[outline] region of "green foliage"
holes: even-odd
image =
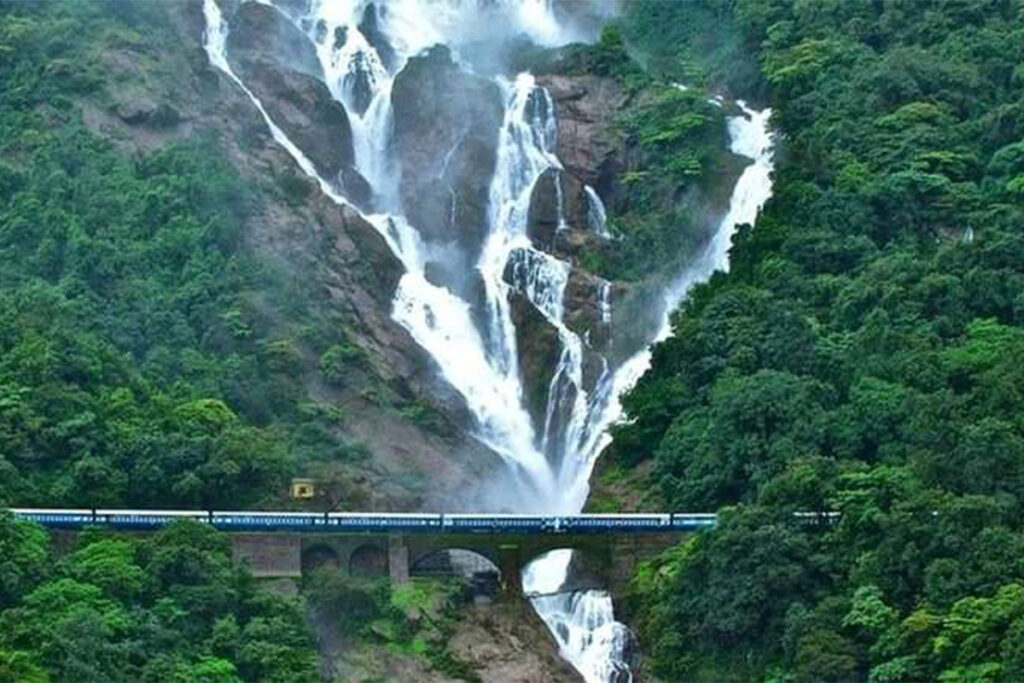
[[[612,250],[583,252],[580,265],[611,278],[633,280],[643,279],[669,264],[676,264],[692,255],[705,237],[694,224],[694,206],[680,199],[695,190],[707,194],[713,177],[723,163],[722,145],[726,139],[725,122],[721,109],[709,103],[706,92],[698,89],[683,90],[671,85],[649,85],[631,106],[620,114],[617,124],[633,159],[622,177],[622,198],[608,222],[617,239]]]
[[[320,359],[320,369],[327,381],[336,385],[344,385],[346,373],[365,361],[365,353],[358,347],[350,343],[333,344],[323,353]]]
[[[610,21],[604,28],[596,44],[575,43],[555,50],[538,49],[531,44],[523,46],[515,57],[517,69],[530,71],[537,74],[556,73],[570,75],[591,75],[615,78],[632,90],[640,88],[649,83],[651,78],[627,52],[620,25]]]
[[[626,153],[616,160],[618,178],[607,222],[615,242],[601,248],[583,246],[577,257],[579,266],[612,280],[644,280],[688,259],[709,237],[702,232],[703,217],[720,209],[715,187],[724,175],[738,174],[739,158],[722,151],[727,139],[724,109],[709,102],[708,92],[699,84],[685,90],[674,82],[682,76],[661,69],[642,69],[643,50],[634,56],[638,42],[636,22],[667,9],[673,17],[667,25],[657,27],[659,35],[679,25],[677,14],[685,14],[693,3],[640,2],[624,5],[624,19],[607,23],[596,45],[575,44],[553,50],[525,49],[516,56],[516,67],[543,74],[602,77],[615,80],[625,96],[617,114],[615,135],[622,137]]]
[[[454,628],[459,610],[465,603],[464,586],[460,580],[443,581],[430,579],[416,579],[407,584],[392,587],[386,578],[347,577],[332,569],[326,568],[316,572],[309,582],[306,591],[310,603],[321,617],[330,619],[341,632],[351,637],[424,658],[438,673],[474,683],[481,680],[472,667],[455,657],[446,647]]]
[[[667,79],[705,87],[749,94],[755,91],[761,80],[755,59],[756,45],[749,44],[730,15],[732,4],[709,0],[691,0],[687,2],[666,2],[662,0],[632,0],[622,5],[621,30],[624,41],[650,73]]]
[[[912,9],[889,3],[800,3],[742,0],[721,5],[716,17],[727,26],[712,26],[705,9],[692,12],[679,44],[661,43],[650,22],[673,11],[669,2],[645,19],[626,12],[626,36],[682,74],[701,44],[700,33],[738,35],[759,61],[783,146],[774,179],[774,195],[753,227],[740,227],[731,250],[731,270],[696,288],[674,319],[675,336],[655,349],[652,370],[623,401],[630,420],[615,430],[615,459],[624,466],[653,458],[652,486],[670,510],[731,510],[714,533],[697,538],[638,574],[630,604],[654,670],[666,680],[1014,681],[1024,676],[1020,646],[1024,489],[1024,378],[1018,359],[1024,357],[1024,209],[1016,188],[1024,163],[1024,83],[1017,77],[1024,34],[1016,3],[928,3]],[[797,522],[791,512],[826,509],[843,513],[835,526]],[[675,138],[670,119],[660,116],[640,138],[654,145]],[[698,63],[714,81],[714,64]]]
[[[398,411],[403,417],[424,429],[437,433],[444,434],[451,433],[452,429],[444,415],[431,405],[417,399],[404,405]]]
[[[0,497],[13,504],[56,506],[250,506],[284,494],[286,479],[315,455],[350,450],[329,418],[301,410],[307,375],[316,373],[316,357],[326,356],[331,378],[346,375],[359,363],[359,350],[346,344],[340,354],[327,351],[339,325],[322,313],[312,295],[288,291],[277,269],[256,258],[244,245],[243,228],[258,199],[218,152],[219,141],[203,136],[132,158],[85,129],[77,106],[110,107],[102,75],[104,50],[126,50],[141,60],[152,59],[154,45],[177,50],[161,3],[50,1],[13,4],[0,14],[0,158],[0,448]],[[301,200],[302,188],[285,182],[290,198]]]
[[[36,525],[14,520],[10,513],[4,512],[0,514],[0,594],[0,608],[13,605],[49,574],[46,534]]]
[[[317,681],[314,653],[298,605],[260,593],[244,570],[233,568],[228,543],[217,531],[192,522],[174,524],[147,541],[104,538],[97,535],[82,535],[79,546],[49,573],[38,567],[34,588],[0,607],[0,681],[184,681],[190,683],[235,683],[239,681]],[[0,517],[0,533],[5,539],[21,531],[21,539],[10,550],[18,555],[37,554],[38,535],[43,538],[42,565],[53,566],[44,532],[36,526]]]

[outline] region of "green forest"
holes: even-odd
[[[130,537],[91,532],[77,542],[75,550],[56,559],[45,532],[37,526],[1,516],[0,521],[0,679],[5,683],[47,683],[51,681],[123,683],[238,683],[243,680],[270,683],[312,683],[318,680],[313,642],[297,603],[259,589],[245,570],[233,566],[226,536],[193,522],[177,523],[143,541]]]
[[[322,460],[344,461],[366,456],[357,444],[344,442],[332,428],[338,417],[327,407],[307,401],[302,373],[315,372],[331,385],[360,364],[359,350],[346,341],[342,327],[282,265],[260,257],[244,244],[243,225],[268,189],[251,187],[217,152],[220,141],[207,134],[142,155],[127,154],[83,125],[82,106],[110,107],[110,90],[119,86],[105,81],[101,53],[111,46],[129,45],[149,59],[146,45],[172,50],[176,38],[158,4],[67,0],[35,3],[0,1],[0,218],[0,499],[27,505],[252,507],[280,497],[289,477]]]
[[[628,620],[639,631],[651,672],[669,681],[739,681],[1006,682],[1024,680],[1024,107],[1024,4],[1012,0],[929,2],[799,2],[767,1],[666,3],[654,0],[629,3],[622,31],[651,69],[771,105],[778,144],[773,196],[754,225],[741,228],[731,250],[731,270],[696,288],[673,320],[674,337],[656,348],[653,368],[624,402],[631,422],[616,429],[613,456],[617,468],[641,467],[655,500],[673,510],[720,511],[723,520],[713,533],[692,538],[634,576]],[[795,520],[794,511],[841,512],[834,524]]]
[[[329,432],[333,415],[302,400],[296,339],[328,361],[323,374],[342,373],[354,362],[338,329],[276,265],[260,260],[244,247],[241,226],[260,199],[214,151],[219,140],[200,138],[141,156],[123,152],[82,125],[82,104],[108,105],[99,52],[109,45],[167,45],[174,40],[156,4],[70,0],[43,3],[0,0],[0,506],[253,507],[279,498],[301,462],[364,456]],[[170,528],[148,541],[98,535],[81,539],[70,554],[55,547],[42,529],[4,515],[0,517],[0,677],[3,683],[77,682],[228,683],[243,681],[317,681],[313,644],[299,605],[262,592],[242,568],[233,568],[226,537],[196,524]]]
[[[731,269],[696,287],[673,319],[674,335],[655,349],[652,369],[623,401],[629,420],[616,428],[605,471],[627,479],[650,508],[721,513],[714,533],[695,535],[640,568],[617,606],[638,637],[642,674],[665,682],[1010,683],[1024,680],[1024,0],[629,0],[596,47],[578,49],[561,68],[621,79],[628,89],[647,93],[620,123],[644,170],[625,179],[628,211],[609,216],[620,250],[582,255],[592,271],[633,281],[694,244],[687,216],[671,197],[722,165],[723,113],[705,101],[711,92],[772,108],[777,147],[773,196],[753,226],[740,226],[730,254]],[[337,319],[287,270],[247,249],[243,228],[268,188],[252,186],[218,153],[222,140],[206,134],[144,154],[130,154],[84,125],[82,108],[110,106],[100,53],[110,45],[175,45],[157,2],[0,0],[0,505],[244,508],[281,504],[288,480],[321,464],[365,460],[366,448],[338,437],[336,409],[307,400],[304,382],[343,383],[365,362]],[[175,524],[148,538],[85,532],[73,547],[61,547],[40,528],[0,513],[0,682],[288,683],[318,680],[315,645],[301,602],[268,594],[232,558],[225,536],[198,524]],[[436,670],[473,679],[437,645],[448,637],[461,597],[390,593],[385,585],[354,586],[322,579],[310,592],[355,633],[371,620],[392,646],[425,652]],[[435,602],[446,605],[436,625],[412,624],[404,610]],[[838,511],[833,522],[793,514]]]

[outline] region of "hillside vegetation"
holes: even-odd
[[[653,368],[624,402],[632,422],[615,430],[615,472],[644,463],[660,503],[674,510],[721,511],[723,522],[715,532],[691,539],[636,575],[630,609],[654,673],[667,680],[877,681],[1016,681],[1024,679],[1024,296],[1024,5],[1013,0],[895,3],[742,1],[731,3],[631,3],[622,24],[631,48],[662,69],[762,97],[772,105],[779,146],[773,197],[754,226],[741,229],[733,245],[730,271],[697,288],[674,320],[674,337],[656,348]],[[837,510],[843,515],[836,525],[799,524],[791,513],[803,510]],[[745,84],[741,61],[741,54],[755,55],[761,78]],[[708,35],[729,36],[715,53],[699,49]]]
[[[366,451],[337,437],[338,409],[309,401],[302,374],[311,372],[327,385],[344,383],[361,368],[362,353],[345,339],[344,325],[316,304],[313,285],[302,287],[282,265],[262,257],[246,242],[245,223],[272,189],[248,185],[222,155],[220,140],[207,133],[133,156],[83,124],[84,107],[131,116],[110,95],[132,85],[112,82],[104,52],[126,47],[146,65],[177,39],[160,4],[70,1],[36,3],[0,2],[0,239],[0,500],[23,505],[106,506],[253,506],[283,495],[290,475],[309,472],[318,462],[358,460]],[[164,126],[159,109],[148,114],[151,130]],[[161,68],[152,63],[148,76],[162,78]]]

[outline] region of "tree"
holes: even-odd
[[[46,533],[37,525],[22,521],[16,521],[10,513],[3,511],[0,515],[0,609],[14,605],[49,574],[49,563],[48,540]]]

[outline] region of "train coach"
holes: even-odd
[[[210,515],[208,511],[138,510],[126,510],[96,509],[91,523],[129,529],[144,529],[160,527],[177,521],[186,519],[206,524],[210,522]]]
[[[242,530],[263,531],[267,530],[310,531],[317,527],[325,527],[325,515],[321,513],[295,512],[269,512],[235,511],[214,512],[209,513],[213,525],[217,528],[227,530]]]
[[[326,524],[328,530],[339,531],[400,531],[405,532],[428,531],[439,531],[442,526],[442,515],[429,513],[353,513],[334,512],[326,514]]]
[[[565,532],[594,533],[617,531],[663,531],[669,529],[671,525],[671,516],[667,514],[582,514],[564,518],[562,522]]]
[[[31,520],[52,528],[79,528],[90,525],[103,525],[126,529],[148,530],[158,528],[178,520],[187,519],[226,531],[263,531],[389,533],[445,532],[450,533],[591,533],[688,531],[712,528],[716,522],[716,515],[696,513],[656,514],[613,514],[535,515],[470,513],[450,514],[422,513],[379,513],[254,511],[59,509],[34,509],[18,508],[11,511],[16,518]],[[835,521],[836,513],[805,513],[799,519]]]
[[[60,528],[74,528],[94,523],[94,511],[90,509],[38,509],[14,508],[10,510],[15,519],[32,521],[47,527]]]
[[[672,522],[671,525],[674,530],[697,530],[707,528],[714,527],[717,521],[717,515],[713,513],[676,513],[671,515]]]
[[[537,533],[556,529],[555,518],[538,515],[465,513],[461,514],[442,514],[442,527],[444,531],[456,533],[466,532],[471,533],[482,533],[499,531],[507,533]]]

